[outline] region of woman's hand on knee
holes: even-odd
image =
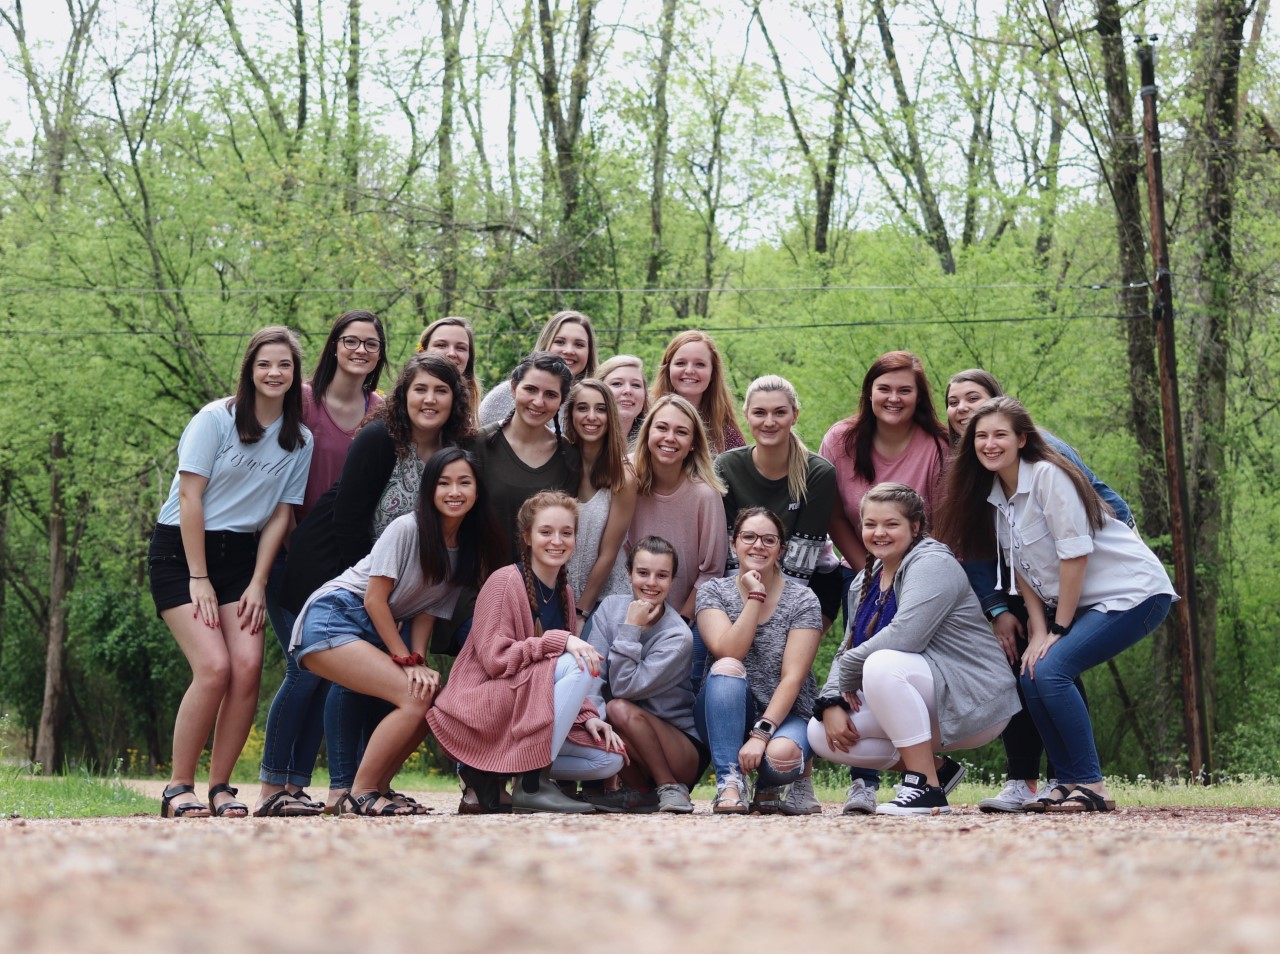
[[[408,682],[409,696],[414,699],[422,699],[432,697],[438,688],[440,676],[438,672],[425,666],[409,666],[404,669]]]
[[[739,753],[739,765],[744,773],[749,773],[757,770],[762,760],[766,746],[765,740],[754,737],[750,737],[741,747]]]
[[[841,707],[833,704],[822,712],[822,722],[829,747],[834,751],[847,752],[860,738],[859,734],[853,724],[849,714]]]
[[[597,650],[586,641],[577,636],[571,636],[565,643],[565,652],[569,653],[576,661],[580,670],[589,671],[591,675],[596,676],[600,674],[602,658]]]
[[[584,723],[584,727],[594,741],[604,741],[606,751],[615,752],[621,755],[625,765],[631,765],[625,742],[621,736],[606,722],[598,718],[593,717]]]

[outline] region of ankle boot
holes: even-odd
[[[578,801],[568,796],[550,779],[547,769],[538,774],[536,790],[528,791],[523,778],[519,778],[513,783],[512,798],[513,812],[518,814],[547,812],[556,813],[593,813],[595,808],[588,803]]]
[[[486,772],[464,765],[459,768],[459,776],[467,788],[475,792],[477,803],[476,809],[470,809],[465,792],[459,810],[460,814],[477,814],[506,813],[511,811],[511,806],[501,804],[500,800],[503,790],[504,775]]]

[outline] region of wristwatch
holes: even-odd
[[[777,727],[767,719],[761,718],[754,723],[753,727],[753,731],[759,731],[771,737],[775,732]]]

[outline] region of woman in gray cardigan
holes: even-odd
[[[869,490],[861,505],[861,531],[869,562],[849,592],[849,631],[809,722],[808,737],[815,754],[843,764],[904,771],[903,786],[895,800],[878,806],[877,813],[894,815],[950,813],[946,795],[964,772],[950,759],[935,760],[935,752],[977,748],[997,738],[1019,706],[1014,679],[960,564],[946,546],[924,535],[924,502],[916,492],[903,484],[883,483]]]

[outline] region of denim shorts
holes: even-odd
[[[206,530],[204,534],[206,571],[220,605],[232,604],[239,601],[252,579],[257,553],[257,533]],[[148,562],[150,589],[158,616],[167,610],[192,603],[190,592],[190,573],[179,527],[157,523],[148,550]]]
[[[386,652],[386,648],[365,608],[362,595],[343,589],[326,592],[314,600],[306,610],[301,622],[301,643],[294,651],[295,661],[299,663],[310,653],[328,650],[353,642],[363,640]]]

